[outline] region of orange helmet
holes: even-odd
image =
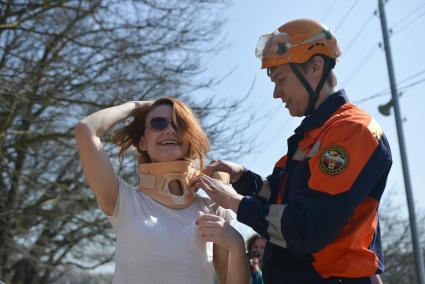
[[[336,59],[340,56],[341,52],[336,39],[329,29],[317,21],[309,19],[297,19],[289,22],[279,27],[277,31],[260,37],[256,49],[256,56],[262,60],[262,68],[268,68],[289,63],[304,63],[311,57],[316,54],[324,55],[332,59]]]

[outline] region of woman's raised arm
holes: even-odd
[[[128,102],[123,104],[98,111],[84,118],[76,125],[75,132],[77,147],[85,176],[90,187],[95,194],[101,209],[108,215],[112,215],[114,210],[118,195],[118,186],[115,173],[110,160],[103,148],[101,139],[112,126],[131,115],[132,111],[138,108],[146,108],[152,103],[147,101],[145,102],[133,101],[135,102]]]

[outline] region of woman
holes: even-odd
[[[191,109],[183,103],[173,98],[162,98],[153,102],[135,101],[101,110],[86,117],[76,126],[75,135],[84,173],[90,187],[95,194],[100,208],[107,216],[114,228],[117,238],[114,283],[214,283],[215,275],[213,265],[221,283],[247,283],[249,275],[242,237],[223,219],[229,219],[224,210],[215,206],[210,199],[196,195],[188,187],[189,179],[195,174],[194,163],[198,158],[202,170],[204,157],[208,148],[208,140]],[[102,146],[101,139],[115,124],[133,115],[133,120],[115,135],[114,140],[120,148],[120,158],[131,147],[136,148],[140,156],[139,161],[140,183],[138,187],[131,186],[115,175],[112,164]]]

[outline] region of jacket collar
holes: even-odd
[[[328,96],[325,101],[323,101],[313,113],[309,116],[303,119],[299,127],[298,127],[293,131],[298,134],[314,129],[318,128],[323,125],[324,122],[328,120],[331,115],[343,105],[349,101],[343,89],[342,89]]]

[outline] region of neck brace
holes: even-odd
[[[198,172],[190,161],[170,161],[172,162],[148,163],[140,164],[139,169],[140,179],[139,190],[143,192],[159,203],[171,208],[175,208],[180,209],[185,208],[192,204],[195,198],[195,194],[189,187],[189,182]],[[169,186],[171,181],[176,181],[180,184],[182,191],[182,195],[175,195],[170,192]],[[213,177],[222,180],[224,183],[229,184],[229,174],[222,172],[215,172]]]
[[[175,208],[187,208],[194,200],[195,194],[189,187],[189,181],[196,173],[195,169],[190,161],[172,161],[170,162],[150,163],[140,164],[139,166],[140,180],[139,189],[156,201],[168,207]],[[182,191],[182,195],[175,195],[170,192],[169,186],[171,181],[176,181],[180,184]]]

